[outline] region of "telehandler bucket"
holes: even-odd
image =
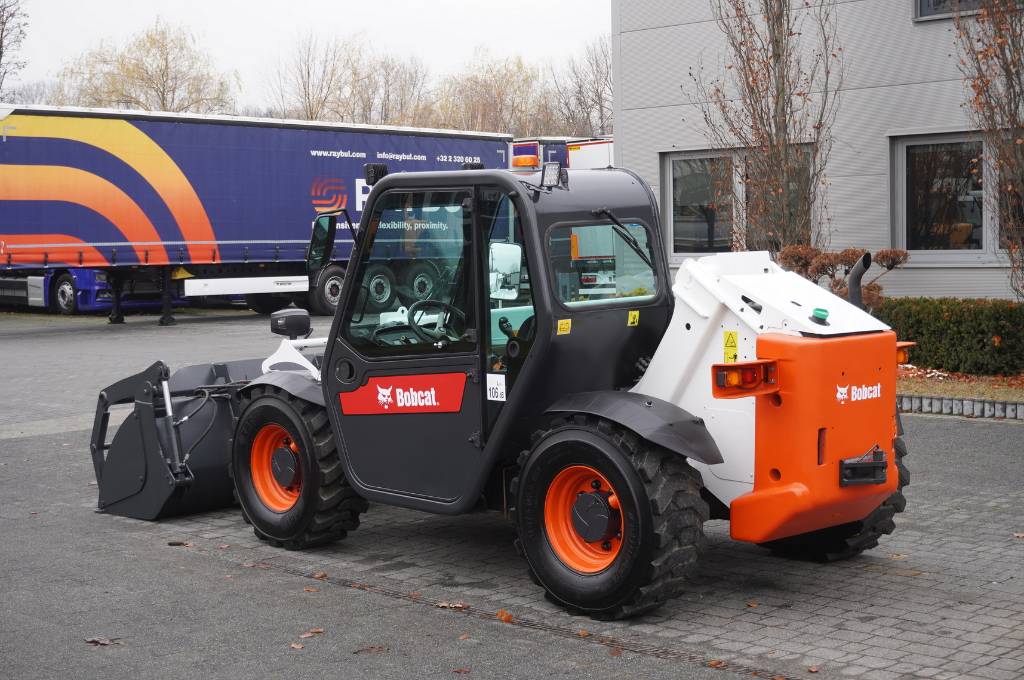
[[[110,385],[99,394],[90,447],[98,488],[98,510],[137,519],[153,520],[225,507],[233,503],[232,483],[228,471],[234,414],[232,396],[242,385],[262,374],[260,359],[188,366],[172,374],[163,362],[157,362],[141,372]],[[108,443],[107,432],[112,406],[133,404],[134,408]]]

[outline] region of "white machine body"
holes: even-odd
[[[668,401],[703,419],[723,455],[724,463],[709,466],[695,461],[688,461],[701,473],[705,487],[725,505],[753,489],[755,454],[755,397],[721,400],[712,396],[711,365],[757,360],[757,336],[767,333],[828,337],[885,330],[889,327],[847,301],[796,274],[784,270],[773,262],[767,252],[722,253],[685,261],[674,281],[675,309],[668,328],[646,372],[632,391]],[[812,314],[816,308],[828,310],[827,326],[812,320]]]

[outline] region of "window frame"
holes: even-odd
[[[909,134],[892,138],[892,160],[890,174],[892,207],[890,211],[892,226],[891,236],[893,247],[909,251],[911,257],[905,266],[909,268],[945,266],[968,267],[990,267],[1002,265],[998,236],[998,217],[992,214],[990,188],[997,185],[984,141],[980,133],[971,131],[929,134]],[[907,249],[907,147],[933,144],[974,143],[982,143],[982,183],[983,190],[982,249],[943,250],[911,250]]]
[[[954,16],[954,11],[934,14],[923,14],[921,11],[921,5],[924,0],[912,0],[913,4],[913,19],[914,23],[923,22],[947,20],[951,20]],[[978,9],[965,10],[961,13],[965,16],[969,16],[978,13]]]
[[[670,265],[678,265],[687,259],[712,255],[718,252],[730,252],[732,247],[725,251],[702,251],[674,252],[674,177],[672,165],[675,160],[713,160],[728,158],[732,165],[733,181],[731,203],[731,220],[734,229],[737,225],[740,215],[737,209],[737,202],[746,200],[745,185],[737,180],[742,176],[743,155],[740,149],[701,149],[688,151],[680,151],[662,154],[661,171],[661,180],[663,235]]]
[[[651,295],[641,298],[610,298],[599,300],[585,306],[570,307],[557,293],[558,284],[552,264],[551,241],[551,233],[559,228],[614,226],[614,222],[606,219],[580,220],[565,220],[552,223],[544,230],[542,246],[544,254],[544,266],[548,283],[551,288],[551,299],[560,309],[569,314],[576,314],[594,310],[603,310],[621,308],[636,308],[657,302],[662,294],[666,282],[662,281],[657,262],[657,255],[654,251],[651,236],[654,232],[650,224],[643,219],[624,216],[615,216],[625,225],[636,224],[642,226],[647,234],[647,248],[653,264],[651,268],[653,276],[655,288]],[[671,288],[671,280],[666,283]]]

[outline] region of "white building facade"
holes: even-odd
[[[887,295],[901,295],[1012,298],[1006,259],[999,246],[997,219],[985,201],[984,148],[966,116],[963,76],[958,69],[951,0],[837,0],[836,15],[845,71],[827,176],[831,248],[904,248],[912,254],[907,266],[882,278]],[[709,0],[612,0],[612,26],[615,67],[615,164],[635,170],[651,184],[660,201],[670,260],[675,267],[687,257],[730,248],[731,211],[715,204],[708,178],[730,172],[741,159],[731,152],[709,150],[700,107],[690,101],[694,90],[689,72],[702,65],[713,76],[728,59],[723,35],[713,18]]]

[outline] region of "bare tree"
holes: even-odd
[[[998,218],[1000,243],[1010,262],[1010,286],[1019,299],[1024,299],[1024,11],[1017,0],[981,0],[976,14],[956,10],[955,19],[961,70],[967,87],[966,107],[974,124],[980,131],[985,143],[985,159],[989,167],[986,178],[991,178],[984,194],[985,207]]]
[[[297,44],[290,58],[279,67],[272,85],[273,98],[281,115],[314,121],[333,118],[333,101],[349,72],[347,55],[338,41],[321,42],[315,35],[309,34]]]
[[[13,88],[8,89],[4,95],[5,101],[17,104],[27,104],[60,105],[65,103],[65,98],[58,82],[51,80],[40,80],[23,83]]]
[[[700,109],[711,146],[737,151],[741,169],[734,184],[734,247],[776,252],[792,244],[828,244],[828,217],[825,203],[826,169],[832,146],[831,130],[836,116],[843,73],[842,49],[838,42],[834,0],[711,0],[715,19],[726,40],[726,61],[717,73],[708,78],[702,65],[689,73],[695,89],[690,100]]]
[[[25,37],[25,31],[27,23],[26,15],[21,6],[21,0],[0,0],[0,96],[5,93],[4,86],[8,78],[17,74],[25,65],[24,61],[18,59],[18,53]]]
[[[347,94],[340,93],[336,100],[335,109],[343,119],[368,124],[424,126],[431,117],[430,104],[430,80],[429,71],[421,61],[415,58],[401,59],[391,56],[381,56],[362,50],[350,60]]]
[[[83,105],[167,111],[208,113],[229,111],[233,105],[231,79],[215,69],[208,54],[202,50],[194,36],[183,29],[169,26],[158,20],[152,27],[135,36],[121,49],[102,45],[84,54],[61,72],[60,79],[70,103]]]
[[[610,135],[613,131],[613,87],[612,54],[610,37],[606,36],[592,42],[585,47],[581,56],[571,59],[561,70],[553,69],[551,76],[556,109],[563,130],[568,134],[583,136]]]

